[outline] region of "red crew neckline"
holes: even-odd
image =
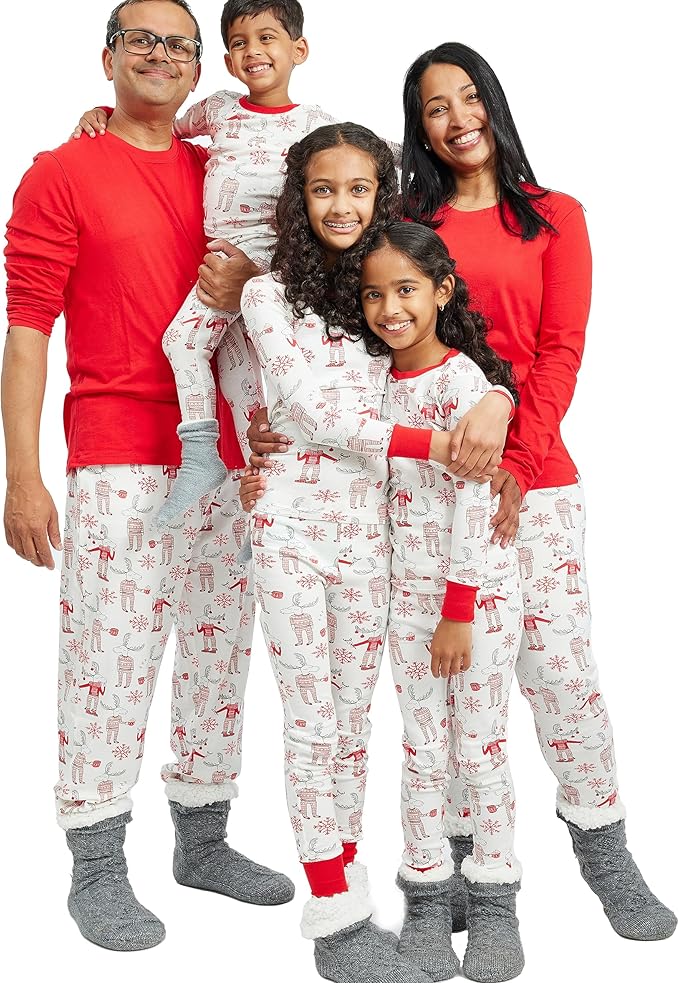
[[[257,105],[249,102],[245,96],[244,96],[239,99],[239,104],[242,108],[252,112],[264,114],[279,114],[290,111],[298,106],[300,104],[290,104],[278,107],[266,107]]]
[[[450,349],[440,361],[434,365],[415,370],[405,371],[400,371],[392,366],[390,373],[394,379],[406,379],[416,377],[438,368],[448,360],[459,355],[460,351],[456,349]]]

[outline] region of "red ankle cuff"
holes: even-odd
[[[327,897],[348,891],[348,887],[345,874],[343,855],[331,859],[308,863],[302,863],[311,889],[312,895],[318,897]]]
[[[343,856],[342,856],[344,867],[354,862],[357,854],[357,842],[343,842]]]

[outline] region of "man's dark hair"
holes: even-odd
[[[123,0],[123,2],[119,3],[111,13],[108,22],[106,30],[106,46],[110,47],[111,37],[122,29],[119,17],[120,11],[125,7],[140,3],[147,2],[147,0]],[[182,8],[190,16],[194,23],[195,27],[195,35],[194,39],[202,45],[202,41],[200,29],[198,22],[189,5],[185,0],[165,0],[165,2],[171,2]]]
[[[272,13],[293,40],[297,40],[303,33],[303,23],[304,17],[302,8],[298,0],[227,0],[223,9],[221,21],[221,33],[225,48],[229,49],[228,36],[229,29],[237,19],[244,17],[252,18],[268,11]]]

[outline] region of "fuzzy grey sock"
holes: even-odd
[[[209,419],[183,423],[178,426],[177,433],[182,443],[182,460],[181,467],[166,502],[160,509],[156,518],[157,527],[162,527],[181,517],[188,509],[196,505],[202,496],[215,491],[223,482],[227,476],[227,471],[217,452],[216,445],[219,434],[219,426],[217,420]]]
[[[626,846],[625,820],[595,829],[583,830],[557,813],[567,824],[583,878],[601,901],[604,911],[616,933],[627,939],[651,941],[665,939],[672,935],[677,925],[677,916],[657,899],[648,887]]]
[[[406,911],[399,944],[398,951],[426,973],[434,981],[449,980],[460,972],[460,964],[451,944],[451,908],[450,899],[453,877],[438,881],[411,881],[399,875],[396,882],[406,900]]]
[[[355,860],[353,862],[345,866],[345,876],[350,890],[354,890],[360,893],[365,900],[369,903],[369,884],[367,868],[361,863]],[[392,932],[380,927],[370,919],[367,925],[368,929],[379,937],[388,945],[394,949],[398,949],[399,937]]]
[[[314,954],[317,971],[322,978],[339,983],[431,983],[431,978],[398,953],[381,935],[373,931],[369,917],[332,934],[315,940]]]
[[[111,950],[130,951],[154,947],[166,937],[163,923],[137,901],[127,877],[127,866],[123,849],[126,825],[131,819],[131,814],[127,812],[83,828],[66,830],[67,842],[73,856],[72,884],[68,899],[68,908],[82,935],[95,944]]]
[[[187,807],[171,800],[170,807],[176,835],[173,868],[174,877],[181,885],[216,892],[246,903],[265,905],[278,905],[290,901],[294,895],[294,883],[284,875],[254,862],[231,848],[225,841],[226,827],[230,806],[229,800],[198,807]]]
[[[448,837],[451,849],[452,858],[454,863],[454,875],[452,879],[451,898],[452,933],[466,931],[467,890],[466,883],[461,873],[461,865],[464,859],[473,853],[473,839],[472,835],[466,836],[458,835]]]
[[[498,983],[516,978],[522,971],[525,963],[518,927],[519,923],[516,914],[516,894],[519,889],[519,883],[476,883],[467,880],[468,898],[467,922],[468,926],[468,941],[463,963],[463,972],[467,978],[484,983]]]

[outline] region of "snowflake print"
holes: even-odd
[[[334,708],[333,704],[329,702],[324,702],[320,707],[318,711],[320,715],[325,719],[331,719],[334,715]]]
[[[356,370],[350,370],[344,373],[344,378],[349,382],[353,384],[362,383],[363,379],[362,373]]]
[[[222,555],[221,562],[226,566],[234,566],[236,563],[236,557],[234,553],[227,553]]]
[[[585,601],[578,601],[575,605],[575,612],[577,616],[584,617],[589,614],[589,604]]]
[[[373,551],[376,556],[380,557],[389,556],[391,553],[391,546],[389,542],[384,542],[375,546]]]
[[[340,492],[329,489],[323,489],[314,493],[313,498],[317,499],[322,502],[327,504],[327,503],[336,501],[341,496]]]
[[[415,663],[409,664],[405,670],[405,674],[410,678],[418,681],[424,678],[430,670],[426,663],[422,662],[417,662]]]
[[[89,493],[83,490],[80,490],[78,496],[78,501],[81,506],[89,503],[90,499]]]
[[[149,622],[148,618],[142,615],[136,615],[131,621],[131,626],[134,631],[139,632],[143,632],[148,628]]]
[[[124,744],[117,744],[113,749],[113,754],[117,759],[121,761],[129,757],[131,750],[129,746]]]
[[[195,540],[200,530],[198,528],[187,526],[185,526],[183,534],[186,540],[191,543]]]
[[[251,160],[252,164],[257,165],[263,165],[269,162],[270,156],[266,151],[261,149],[259,150],[255,150],[250,153]]]
[[[290,765],[294,762],[297,757],[297,753],[291,750],[286,750],[284,757],[286,764]]]
[[[575,725],[585,718],[585,714],[579,713],[571,713],[564,717],[564,722],[566,723]]]
[[[369,612],[365,611],[353,611],[348,615],[349,620],[358,628],[367,625],[371,620],[371,616]]]
[[[547,514],[542,513],[538,513],[530,519],[531,523],[535,527],[543,528],[551,522],[551,517]]]
[[[339,525],[347,519],[344,513],[340,511],[332,511],[327,513],[324,513],[322,517],[324,521],[335,523]],[[341,528],[339,531],[341,532]]]
[[[305,535],[314,542],[319,541],[323,542],[328,532],[315,524],[314,525],[310,525],[305,529],[304,534]]]
[[[554,577],[544,576],[535,582],[536,591],[542,592],[546,594],[554,590],[558,587],[558,582]]]
[[[588,774],[595,771],[595,764],[588,762],[583,762],[578,764],[576,769],[579,773],[584,774]]]
[[[313,828],[322,835],[329,835],[336,829],[336,821],[333,819],[328,817],[320,820]]]
[[[295,124],[293,120],[288,116],[282,115],[277,117],[275,121],[275,125],[282,130],[289,131],[293,129]]]
[[[156,564],[156,558],[149,554],[145,554],[141,559],[141,565],[143,569],[149,570],[153,569]]]
[[[233,757],[236,753],[236,745],[232,742],[227,744],[224,750],[227,756]]]
[[[417,551],[421,548],[422,544],[422,540],[418,537],[412,534],[406,535],[405,544],[406,548],[413,552]]]
[[[79,569],[83,571],[91,569],[92,565],[92,561],[91,557],[85,554],[79,554],[77,560]]]
[[[201,725],[201,729],[206,733],[210,733],[217,729],[217,723],[216,719],[212,717],[208,717],[203,721]]]
[[[297,816],[291,817],[291,823],[292,827],[295,832],[299,833],[303,830],[303,825],[302,820]]]
[[[418,777],[411,782],[411,786],[413,791],[421,791],[427,788],[427,783],[423,779]]]
[[[352,539],[356,537],[360,534],[360,528],[358,523],[353,523],[343,527],[342,532],[342,536],[345,538]]]
[[[96,739],[102,737],[103,733],[103,728],[98,724],[93,722],[88,725],[86,729],[88,734],[91,738]]]
[[[138,483],[140,488],[144,493],[149,494],[154,493],[158,488],[158,483],[156,479],[151,476],[145,476],[140,479]]]
[[[366,678],[363,684],[364,688],[370,690],[374,688],[377,682],[378,675],[375,673]]]
[[[222,659],[218,659],[214,664],[214,668],[217,673],[223,673],[227,671],[228,663]]]
[[[587,784],[593,791],[598,791],[606,787],[606,780],[601,777],[598,777],[588,780]]]
[[[261,569],[271,569],[275,563],[274,557],[258,551],[255,557],[255,565]]]
[[[83,646],[81,641],[74,639],[70,639],[67,644],[67,649],[73,654],[82,654],[83,650]]]
[[[170,571],[170,576],[174,581],[178,581],[184,579],[187,574],[186,568],[179,564],[172,567]]]
[[[216,535],[213,540],[213,544],[220,547],[228,544],[230,539],[228,535],[219,533],[221,534]]]
[[[343,648],[335,651],[335,659],[338,663],[343,664],[348,664],[354,661],[356,657],[349,649]]]
[[[178,328],[168,329],[166,336],[167,343],[173,343],[179,340],[181,336],[181,334]]]
[[[89,529],[94,528],[97,524],[97,520],[94,515],[90,514],[82,515],[81,521],[84,528]]]
[[[565,686],[566,691],[574,695],[579,694],[585,685],[585,681],[579,678],[575,678],[568,681]]]
[[[549,667],[557,671],[562,672],[566,669],[569,663],[569,659],[565,655],[554,654],[548,661]]]
[[[479,771],[480,763],[470,759],[462,759],[460,762],[460,766],[462,770],[469,774],[475,774]]]
[[[483,821],[480,826],[483,831],[487,833],[491,836],[500,831],[501,827],[500,822],[496,820],[492,820],[488,819]]]
[[[113,604],[117,598],[117,594],[113,591],[108,588],[102,588],[99,593],[99,597],[101,601],[104,605]]]
[[[306,590],[310,589],[314,586],[316,579],[312,574],[306,574],[299,577],[296,582],[301,588]]]
[[[436,500],[443,505],[449,506],[455,503],[455,494],[454,489],[444,488],[446,489],[439,489],[436,494]]]
[[[467,696],[464,701],[464,706],[466,710],[470,713],[477,713],[481,710],[481,705],[479,700],[470,696]]]
[[[405,619],[409,617],[413,614],[415,609],[413,604],[405,600],[402,600],[397,603],[396,609],[398,616]]]
[[[414,843],[407,841],[406,844],[405,849],[411,859],[414,860],[417,855],[417,849]]]
[[[287,355],[280,355],[273,359],[270,368],[273,375],[280,376],[286,375],[294,365],[294,361],[292,357]]]
[[[224,609],[231,606],[234,602],[234,597],[231,595],[225,593],[221,593],[216,595],[214,599],[216,604],[221,608]]]
[[[190,612],[190,606],[186,600],[181,600],[178,606],[178,613],[184,616],[188,615]],[[194,632],[190,632],[191,636]]]
[[[265,298],[263,291],[260,289],[254,289],[249,292],[242,306],[259,306],[264,302]]]
[[[323,422],[326,427],[334,426],[342,417],[341,411],[337,407],[332,407],[325,411],[323,418]]]
[[[507,649],[511,649],[515,645],[516,641],[516,635],[512,633],[508,633],[504,638],[503,642],[503,646]]]
[[[350,587],[342,590],[342,597],[350,602],[357,602],[361,600],[362,596],[362,592],[354,588]]]
[[[143,693],[140,689],[135,689],[130,692],[127,696],[127,701],[134,705],[138,705],[142,701],[143,697]]]
[[[548,534],[544,537],[544,541],[546,545],[552,548],[557,549],[560,547],[564,540],[564,537],[559,533],[554,532]]]

